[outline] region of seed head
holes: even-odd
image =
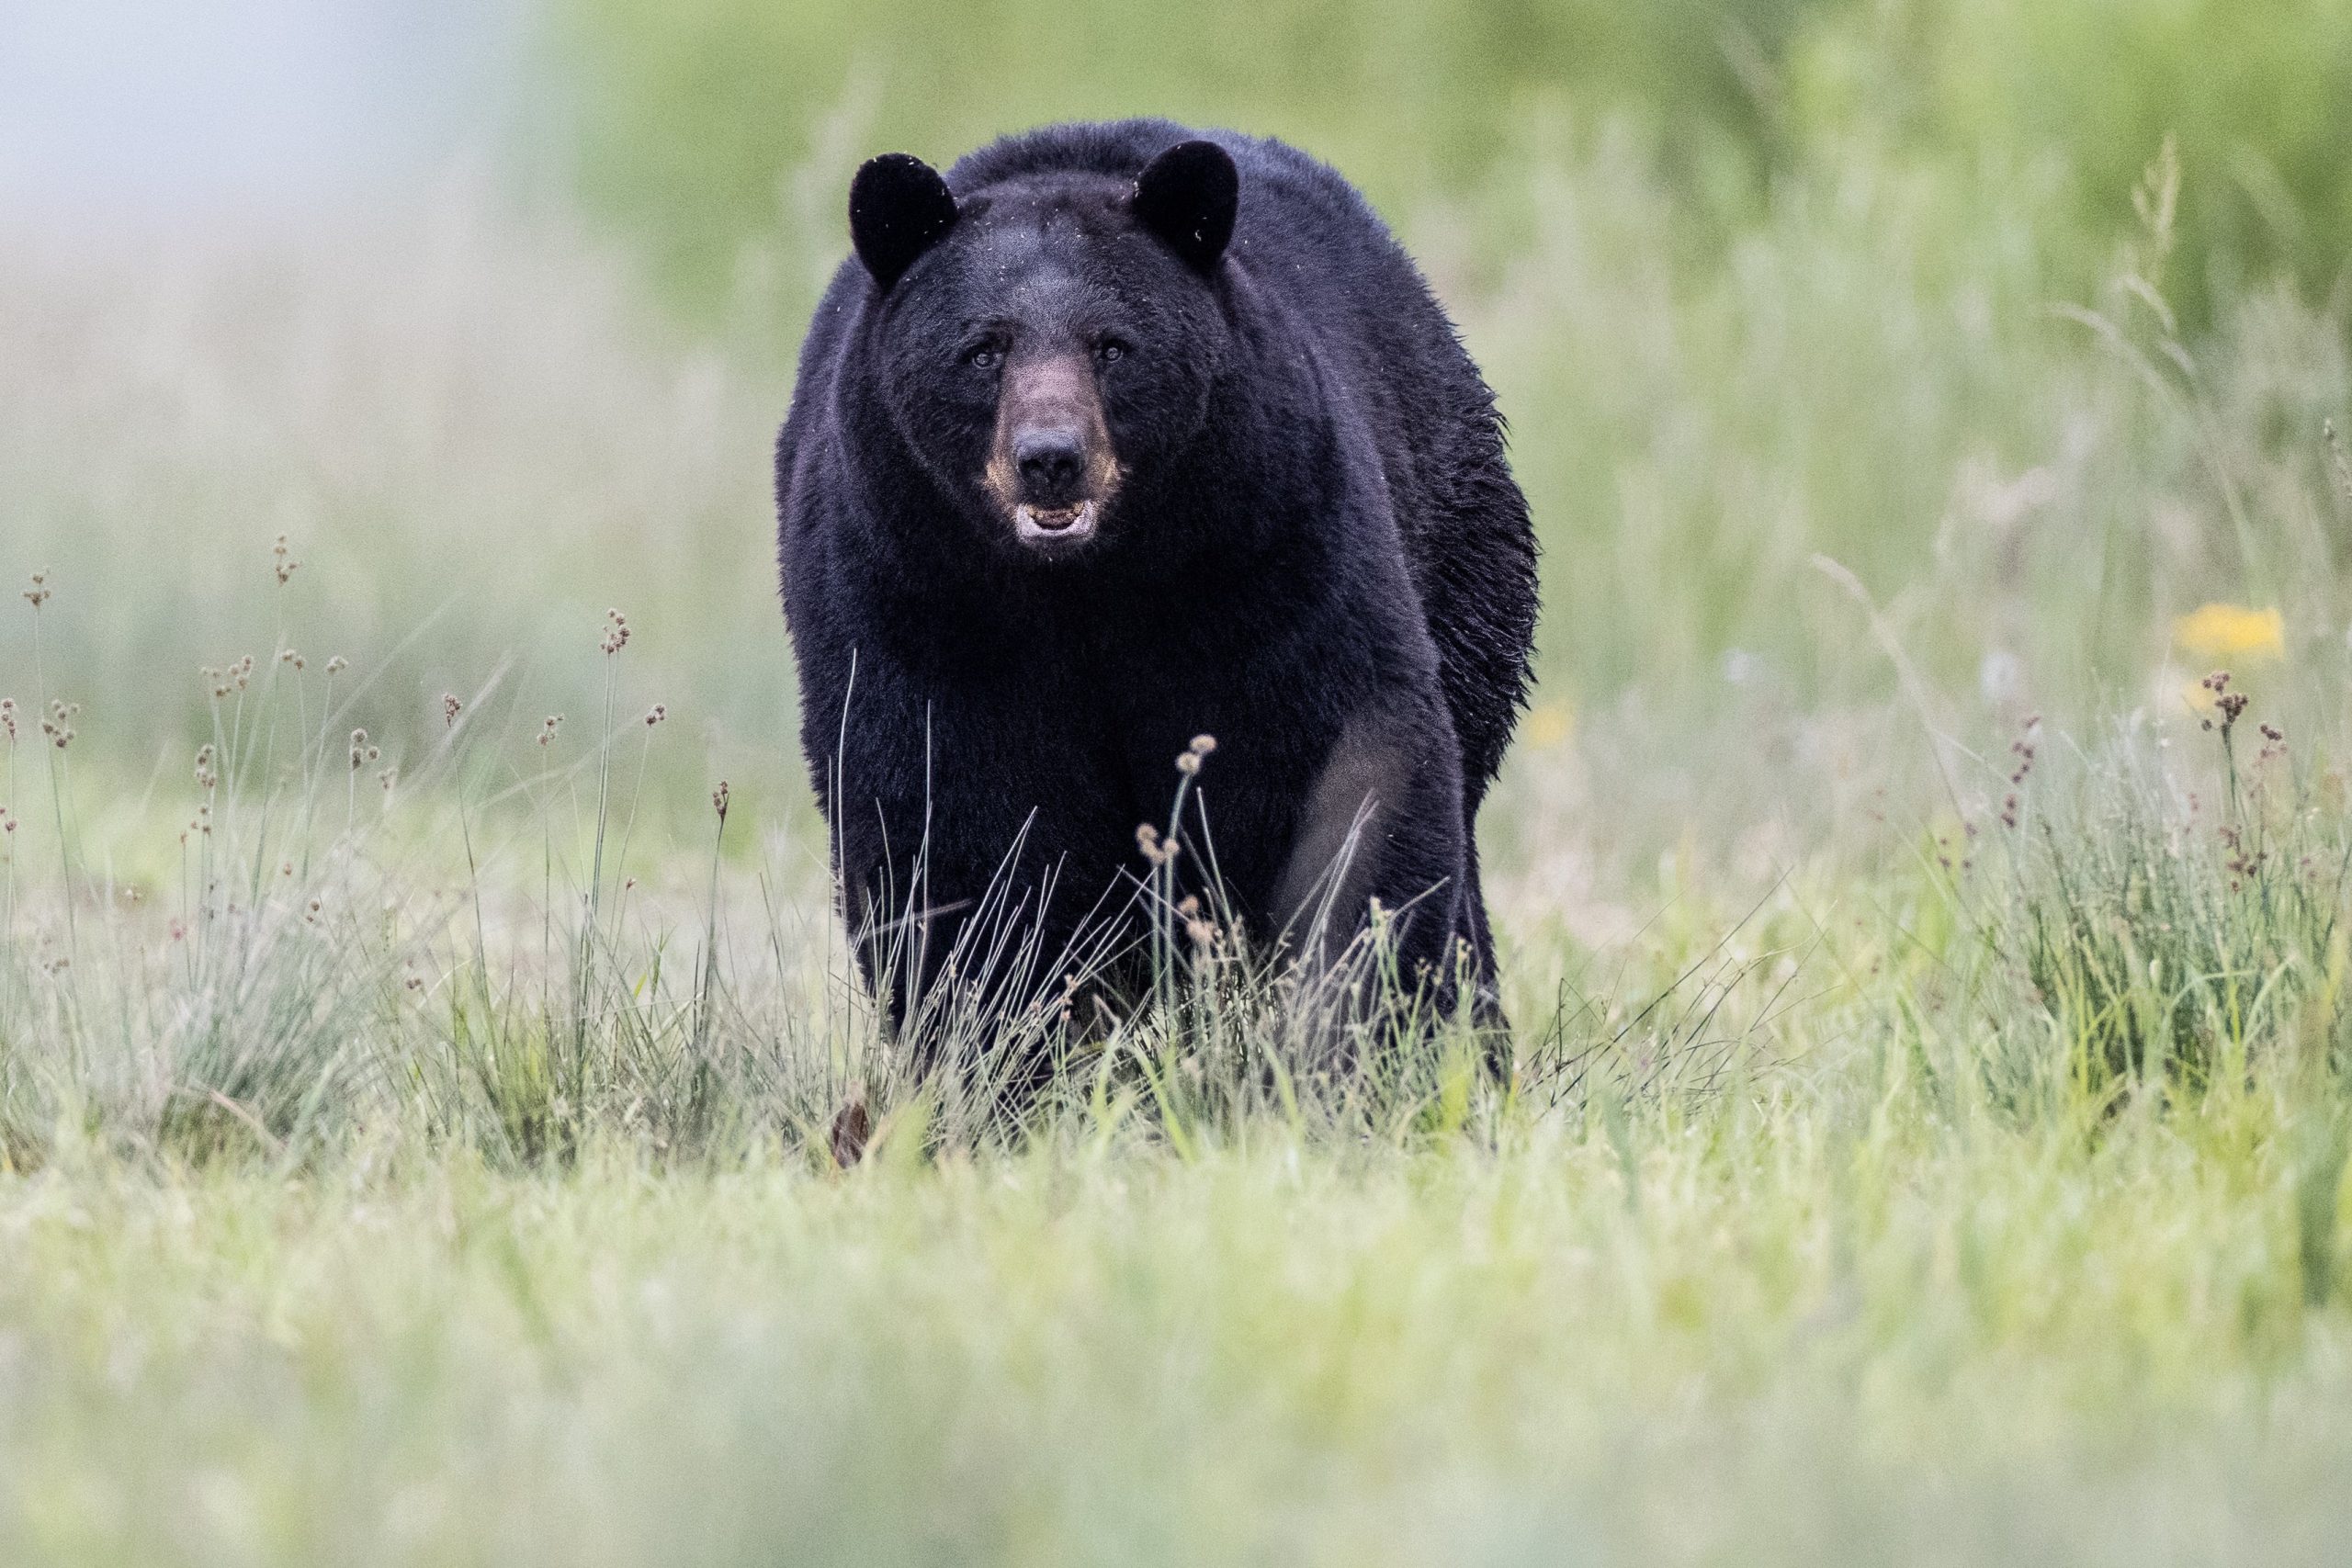
[[[656,704],[649,709],[643,717],[643,722],[649,728],[663,722],[667,716],[666,705],[660,704]]]
[[[1196,948],[1204,951],[1212,944],[1216,934],[1216,925],[1203,916],[1200,900],[1196,895],[1187,895],[1176,906],[1176,913],[1184,924],[1187,935]]]
[[[0,729],[4,729],[8,743],[14,744],[17,739],[17,708],[14,698],[0,698]]]
[[[2215,707],[2221,715],[2220,729],[2225,741],[2249,700],[2244,693],[2229,691],[2232,676],[2227,671],[2215,671],[2204,678],[2199,684],[2213,694]],[[2201,728],[2209,731],[2215,728],[2213,720],[2209,718],[2202,721]]]
[[[81,705],[52,701],[47,716],[42,719],[40,728],[44,736],[61,751],[67,749],[77,734],[69,722],[81,712]]]
[[[200,788],[209,794],[218,786],[217,772],[214,766],[215,753],[214,747],[209,742],[201,747],[195,759],[195,778]]]
[[[379,754],[378,749],[370,745],[368,731],[364,728],[353,729],[350,739],[350,758],[351,769],[355,773],[370,764]]]
[[[273,548],[273,569],[277,582],[281,587],[287,584],[290,578],[302,563],[290,558],[288,536],[282,533],[277,536]]]
[[[348,661],[340,655],[330,657],[325,667],[326,673],[331,676],[341,673],[348,668]]]
[[[1179,773],[1187,776],[1196,775],[1200,771],[1201,758],[1198,753],[1188,750],[1179,754],[1175,761],[1175,767]]]
[[[239,678],[239,661],[232,659],[226,667],[219,670],[206,670],[205,675],[212,683],[212,694],[223,698],[232,692],[243,690],[243,684]]]
[[[543,720],[542,728],[537,737],[537,744],[543,748],[551,745],[555,739],[563,716],[559,714],[547,716]]]
[[[249,654],[221,669],[204,667],[199,671],[210,687],[215,700],[224,699],[233,693],[244,691],[249,685],[254,661]]]
[[[1190,743],[1189,750],[1195,754],[1204,757],[1216,750],[1217,744],[1216,738],[1209,734],[1204,733],[1194,736]]]
[[[600,645],[602,651],[609,656],[618,653],[627,646],[630,634],[625,616],[617,608],[607,609],[606,628]]]
[[[713,793],[711,798],[718,821],[723,825],[727,818],[730,803],[730,789],[727,780],[721,778]]]
[[[441,704],[445,720],[445,728],[452,728],[462,711],[463,704],[453,693],[445,692],[441,700]]]
[[[2022,739],[2012,742],[2011,752],[2018,760],[2018,765],[2009,776],[2009,783],[2013,785],[2022,784],[2033,770],[2036,750],[2034,742],[2030,739]],[[2032,724],[2028,724],[2028,736],[2033,733]]]
[[[37,613],[52,594],[47,584],[47,570],[33,572],[30,577],[30,587],[22,593]]]

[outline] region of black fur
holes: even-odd
[[[871,160],[860,169],[853,184],[848,203],[854,250],[880,288],[887,290],[913,261],[946,232],[956,218],[952,195],[936,172],[919,160],[904,154],[889,154]]]
[[[1212,272],[1229,243],[1238,214],[1238,172],[1230,155],[1212,142],[1188,140],[1158,154],[1136,177],[1133,203],[1135,218],[1176,251],[1195,271]]]
[[[1491,997],[1492,960],[1471,831],[1523,699],[1535,607],[1534,543],[1489,391],[1412,264],[1352,186],[1281,142],[1181,128],[1138,120],[1049,128],[992,143],[948,171],[954,210],[941,209],[910,160],[861,175],[857,247],[816,310],[777,456],[784,601],[802,677],[802,745],[831,827],[849,919],[862,931],[916,908],[928,983],[993,882],[1042,922],[1049,957],[1091,912],[1116,911],[1144,868],[1134,830],[1168,816],[1177,756],[1196,733],[1215,735],[1180,863],[1196,879],[1209,858],[1254,941],[1267,943],[1299,892],[1297,863],[1370,794],[1378,808],[1339,893],[1341,939],[1372,897],[1400,909],[1406,961],[1447,969],[1457,939],[1474,948],[1482,995]],[[1045,556],[1017,541],[982,480],[996,404],[986,335],[1034,330],[1126,345],[1097,369],[1102,412],[1123,477],[1093,539]],[[891,1004],[903,1010],[910,975],[897,973]],[[860,948],[874,980],[883,942]]]

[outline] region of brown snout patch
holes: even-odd
[[[1080,499],[1099,510],[1114,494],[1124,473],[1114,454],[1091,364],[1085,355],[1075,352],[1031,358],[1017,357],[1006,367],[989,456],[984,473],[984,485],[1008,516],[1015,515],[1023,502],[1013,452],[1014,440],[1022,431],[1042,427],[1079,431],[1085,454],[1085,480]]]

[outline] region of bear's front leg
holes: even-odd
[[[1273,903],[1281,944],[1312,986],[1348,971],[1351,987],[1377,978],[1360,968],[1369,955],[1365,941],[1376,908],[1381,912],[1398,981],[1408,993],[1419,989],[1441,1009],[1451,1004],[1468,864],[1463,817],[1460,752],[1442,705],[1433,694],[1410,692],[1375,696],[1351,714],[1317,772],[1298,821]]]
[[[887,728],[872,726],[847,746],[846,786],[836,792],[835,832],[843,908],[865,980],[919,1066],[991,1054],[1000,1024],[1050,1002],[1069,974],[1091,975],[1116,942],[1123,910],[1115,857],[1133,847],[1126,812],[1055,777],[1063,763],[1043,745],[1023,745],[1002,726],[982,735],[949,723],[933,724],[928,747],[882,744]]]

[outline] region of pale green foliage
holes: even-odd
[[[1440,190],[1401,157],[1374,179],[1497,383],[1548,554],[1539,705],[1482,828],[1517,1047],[1510,1083],[1482,1077],[1483,1042],[1441,1020],[1420,1046],[1335,1055],[1274,983],[1162,954],[1163,1010],[1013,1026],[1064,1051],[1063,1077],[1025,1108],[990,1094],[988,1036],[961,1036],[972,1074],[916,1079],[856,987],[800,776],[768,558],[766,446],[788,390],[768,354],[840,246],[837,185],[867,141],[854,112],[803,150],[781,111],[752,168],[793,168],[786,221],[718,293],[725,340],[684,339],[596,242],[455,189],[346,232],[88,257],[47,236],[0,235],[0,574],[51,569],[41,606],[0,605],[0,682],[24,728],[0,768],[0,1562],[83,1562],[2327,1561],[2350,1526],[2352,1318],[2346,1318],[2346,557],[2352,494],[2320,431],[2352,415],[2341,304],[2288,284],[2216,289],[2200,327],[2178,308],[2202,153],[2134,150],[2115,229],[2085,246],[2074,167],[1921,160],[1836,97],[1884,88],[1793,9],[1760,8],[1751,30],[1818,101],[1804,153],[1729,196],[1643,119],[1510,107],[1507,157]],[[2229,688],[2253,698],[2226,755],[2188,703],[2207,668],[2174,620],[2209,600],[2280,613]],[[860,1096],[872,1122],[857,1168],[836,1170],[836,1118]],[[52,700],[84,705],[60,753],[35,728]],[[1295,121],[1346,127],[1344,93]],[[616,604],[632,637],[599,656]]]
[[[814,258],[789,231],[837,203],[856,156],[895,147],[943,161],[994,135],[1057,118],[1155,114],[1293,139],[1338,164],[1395,214],[1435,189],[1510,199],[1531,128],[1557,116],[1639,127],[1649,169],[1674,192],[1683,237],[1713,254],[1736,244],[1759,208],[1868,144],[1913,179],[1955,191],[1984,178],[2035,181],[2055,197],[2036,239],[2066,288],[2098,277],[2132,220],[2131,182],[2166,136],[2176,137],[2191,189],[2181,211],[2181,293],[2193,321],[2210,324],[2245,288],[2283,272],[2315,294],[2338,285],[2352,232],[2352,177],[2338,152],[2352,81],[2352,11],[2335,0],[1687,0],[1635,6],[1589,0],[1194,0],[1141,7],[1091,0],[883,0],[853,9],[799,0],[559,0],[548,9],[547,55],[557,75],[538,120],[571,186],[655,256],[674,295],[707,311],[728,298],[744,268]],[[811,276],[798,265],[766,276],[799,303]]]
[[[1847,1074],[1800,1076],[1706,1110],[1635,1109],[1612,1123],[1549,1123],[1409,1155],[1300,1145],[1274,1129],[1186,1161],[1118,1144],[919,1168],[886,1159],[839,1180],[772,1158],[657,1174],[628,1151],[601,1146],[562,1179],[495,1176],[474,1162],[365,1144],[299,1183],[234,1168],[164,1177],[73,1163],[7,1188],[0,1370],[0,1554],[20,1563],[1151,1562],[2323,1562],[2346,1527],[2347,1326],[2341,1310],[2305,1307],[2290,1100],[2260,1093],[2165,1119],[2134,1113],[2106,1130],[1932,1112],[1911,1089]]]

